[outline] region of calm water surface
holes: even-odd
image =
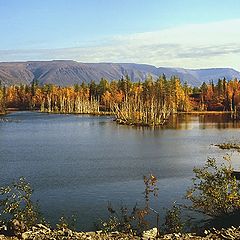
[[[30,112],[16,112],[3,117],[10,121],[0,121],[0,184],[6,184],[20,176],[25,176],[35,189],[34,198],[39,200],[40,206],[48,220],[54,222],[63,214],[67,216],[74,214],[78,215],[78,225],[80,229],[89,230],[94,228],[94,222],[107,216],[107,204],[110,200],[116,207],[123,203],[131,208],[137,201],[140,205],[143,201],[143,193],[144,189],[143,176],[151,172],[159,178],[159,200],[153,203],[154,207],[162,212],[162,207],[169,207],[174,201],[181,202],[187,187],[191,185],[192,167],[203,165],[208,156],[216,156],[220,158],[225,154],[222,150],[210,145],[230,140],[236,140],[240,138],[240,124],[231,120],[228,116],[223,115],[211,116],[202,116],[182,115],[174,118],[165,129],[142,129],[126,126],[118,125],[109,117],[100,117],[84,115],[52,115]],[[240,163],[238,154],[233,154],[233,164],[236,169],[240,167]]]

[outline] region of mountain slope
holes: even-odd
[[[174,75],[179,76],[182,81],[187,81],[190,85],[199,86],[203,81],[207,82],[211,80],[215,82],[220,78],[226,77],[229,80],[236,77],[240,79],[240,72],[230,68],[218,68],[206,69],[192,70],[180,68],[172,68],[156,67],[151,65],[128,63],[81,63],[73,61],[64,61],[57,60],[53,61],[42,61],[22,62],[0,63],[0,80],[4,85],[19,84],[26,84],[30,83],[34,80],[38,80],[40,84],[50,83],[62,86],[71,85],[85,81],[85,82],[89,82],[92,80],[99,82],[101,78],[105,78],[109,80],[117,80],[124,76],[128,75],[134,81],[144,81],[150,73],[155,79],[164,73],[168,78]]]

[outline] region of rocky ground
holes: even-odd
[[[75,232],[71,230],[67,229],[63,229],[53,230],[41,224],[40,224],[28,231],[20,234],[16,234],[19,236],[9,237],[4,235],[0,235],[0,240],[21,240],[19,239],[28,240],[40,240],[44,239],[49,240],[68,240],[66,239],[73,240],[109,240],[113,239],[120,240],[125,240],[129,239],[133,240],[168,239],[178,240],[189,239],[233,239],[240,239],[240,227],[237,228],[233,227],[226,229],[218,230],[214,229],[210,231],[205,231],[204,236],[198,236],[192,233],[180,234],[175,233],[173,234],[168,234],[157,237],[157,231],[155,228],[151,230],[144,232],[142,237],[117,232],[107,233],[102,232],[104,231],[90,232]]]

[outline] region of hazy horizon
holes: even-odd
[[[240,70],[230,67],[215,67],[197,68],[190,68],[180,67],[162,66],[158,66],[151,64],[144,63],[126,62],[106,62],[108,61],[102,62],[84,62],[71,59],[52,59],[48,60],[35,60],[11,61],[0,61],[0,63],[19,63],[36,62],[45,62],[62,61],[71,61],[79,63],[88,64],[133,64],[146,65],[153,66],[157,68],[171,68],[178,69],[195,70],[215,69],[220,69],[224,68],[229,69],[233,69],[239,71],[240,71]]]

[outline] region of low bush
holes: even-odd
[[[25,231],[38,223],[43,222],[39,210],[38,205],[31,200],[33,191],[29,183],[25,179],[21,177],[16,181],[12,182],[10,185],[4,186],[0,188],[0,217],[1,225],[5,225],[8,226],[8,230],[12,230],[14,232],[21,232]]]
[[[192,204],[189,208],[195,211],[201,212],[210,217],[210,222],[218,222],[224,226],[226,222],[228,222],[231,216],[239,215],[238,213],[240,209],[240,184],[233,175],[233,168],[228,154],[225,158],[224,156],[225,164],[217,165],[216,159],[212,158],[208,158],[206,164],[201,168],[194,168],[195,177],[193,179],[193,186],[189,188],[186,194],[186,198],[190,200]],[[235,224],[240,224],[236,220]],[[233,224],[235,222],[229,222],[229,224]]]

